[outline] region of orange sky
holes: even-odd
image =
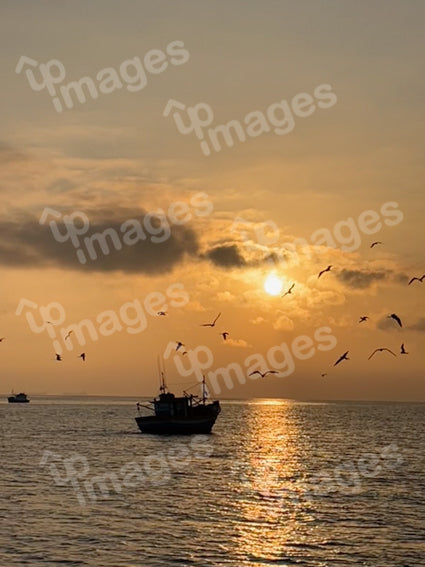
[[[194,352],[211,359],[204,369],[213,391],[217,368],[231,368],[232,387],[219,380],[221,397],[290,397],[305,399],[425,400],[423,344],[425,340],[424,283],[407,281],[425,273],[423,246],[423,19],[425,8],[422,2],[380,1],[362,5],[337,2],[154,2],[97,2],[2,3],[0,64],[2,68],[0,161],[1,301],[0,391],[134,395],[155,395],[157,388],[156,356],[165,352],[170,342],[183,341],[188,354],[174,351],[165,362],[169,383],[177,391],[197,381]],[[47,220],[39,224],[44,209],[58,211],[58,230],[64,235],[63,215],[85,214],[91,227],[73,242],[57,242]],[[181,133],[174,115],[162,116],[169,99],[181,104],[180,119],[190,125],[188,110],[202,103],[213,110],[214,120],[200,132]],[[233,143],[205,156],[200,141],[213,139],[207,129],[238,121],[245,141],[233,131]],[[86,76],[97,92],[66,108],[63,87]],[[31,89],[30,72],[40,86],[43,67],[53,60],[67,71],[63,81],[38,90]],[[92,260],[84,238],[107,230],[117,238],[106,255],[99,249]],[[277,297],[264,291],[264,281],[272,273],[283,283]],[[314,93],[325,84],[337,98],[325,107]],[[276,369],[279,373],[255,380],[246,375],[255,370]],[[397,356],[379,352],[368,362],[368,356],[376,347],[389,347]],[[100,88],[99,73],[109,77],[112,93]],[[350,359],[333,368],[334,361],[348,349]],[[79,344],[75,326],[82,322],[86,332]],[[391,312],[401,316],[403,329],[387,317]],[[22,55],[34,61],[15,72]],[[214,328],[200,327],[222,312]],[[54,97],[61,97],[62,113],[55,110]],[[76,251],[85,251],[86,264],[80,263]],[[316,275],[330,264],[333,269],[318,279]],[[332,341],[317,340],[318,328]],[[235,381],[239,367],[244,376],[242,385]],[[63,350],[63,362],[54,361],[57,350]],[[296,238],[305,241],[290,252]],[[410,354],[399,355],[402,342]],[[256,120],[256,136],[248,126]],[[281,296],[295,282],[291,295]],[[155,221],[148,215],[163,210]],[[45,322],[57,316],[57,326]],[[46,308],[59,303],[61,311]],[[359,325],[362,314],[370,319]],[[219,334],[229,332],[226,342]]]

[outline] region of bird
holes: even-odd
[[[335,367],[337,365],[344,360],[350,360],[347,355],[348,355],[349,351],[346,351],[343,355],[342,354],[334,364]]]
[[[377,245],[383,244],[384,243],[380,241],[376,241],[372,243],[371,242],[370,248],[372,248],[376,246]]]
[[[410,285],[416,280],[420,282],[421,283],[423,283],[423,281],[425,278],[425,273],[423,276],[419,278],[420,277],[412,277],[408,283],[408,285]]]
[[[357,323],[361,323],[368,320],[370,318],[367,316],[361,316],[359,322]]]
[[[200,325],[200,326],[213,327],[215,326],[216,322],[221,315],[221,311],[217,316],[212,323],[209,323]]]
[[[319,278],[326,272],[331,271],[332,266],[330,264],[326,269],[322,270],[318,275],[318,279]]]
[[[183,346],[185,346],[184,343],[180,342],[181,341],[176,341],[177,346],[176,347],[176,351],[177,351]]]
[[[389,349],[385,347],[381,347],[374,350],[368,358],[369,361],[372,358],[376,352],[381,352],[386,351],[390,353],[394,356],[396,356],[396,354],[392,351]]]
[[[70,336],[73,332],[72,330],[70,331],[69,332],[65,337],[65,340],[69,338],[70,338]]]
[[[404,344],[405,343],[402,343],[400,349],[400,354],[407,354],[405,355],[409,354],[405,349]]]
[[[183,356],[188,354],[188,352],[187,351],[183,351],[182,354]]]
[[[157,314],[159,316],[166,316],[168,313],[164,311],[158,311]]]
[[[402,327],[402,323],[400,318],[394,313],[390,315],[388,315],[388,318],[392,318],[393,319],[397,322],[400,327]]]
[[[257,370],[253,372],[248,375],[251,376],[257,374],[259,374],[263,379],[266,375],[271,374],[276,374],[280,373],[274,370],[267,370],[266,372],[262,373],[261,371]]]
[[[226,341],[227,337],[228,335],[229,337],[229,333],[227,332],[222,332],[221,335],[222,336],[224,341]]]
[[[86,358],[86,354],[84,352],[82,353],[78,356],[78,358],[82,358],[82,359],[84,362]]]
[[[323,377],[327,376],[327,373],[321,373],[321,377]]]
[[[285,297],[287,295],[292,293],[292,289],[295,287],[295,283],[294,282],[291,286],[281,297]]]
[[[1,339],[0,337],[0,342],[1,342],[6,339],[6,337],[2,337]]]
[[[56,353],[56,361],[62,361],[62,357],[61,355]]]

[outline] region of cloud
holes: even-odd
[[[357,289],[365,289],[371,286],[374,282],[379,281],[385,281],[388,277],[389,273],[388,270],[371,271],[351,270],[344,269],[337,274],[337,278],[345,285],[352,288]]]
[[[254,325],[258,325],[267,322],[265,321],[267,320],[260,316],[259,316],[254,319],[250,320],[250,323]]]
[[[239,250],[236,244],[217,246],[211,249],[205,253],[205,257],[209,259],[214,265],[221,267],[241,267],[246,266],[246,262]]]
[[[37,219],[28,215],[21,215],[13,220],[0,222],[0,264],[13,267],[56,267],[84,271],[118,271],[133,273],[155,274],[169,272],[179,263],[183,261],[186,254],[196,256],[198,252],[197,234],[187,226],[169,226],[169,237],[163,242],[152,242],[152,231],[144,225],[146,213],[141,210],[121,210],[97,211],[94,220],[90,219],[90,227],[87,233],[81,236],[77,249],[69,240],[59,243],[54,237],[48,225],[40,225]],[[133,229],[133,245],[127,244],[123,239],[128,230],[122,230],[122,223],[130,219],[136,219],[147,237],[143,240],[136,240]],[[91,246],[83,240],[94,234],[103,235],[101,239],[105,247],[103,251],[98,241],[93,240]],[[81,264],[76,254],[77,250],[83,251],[87,260],[85,264]],[[64,224],[58,223],[59,231],[64,235],[66,230]],[[159,229],[159,221],[154,219],[152,225],[154,229]],[[157,235],[161,236],[165,233],[158,230]],[[91,250],[93,259],[90,257]]]
[[[385,315],[378,320],[376,324],[376,327],[381,330],[386,331],[396,331],[400,333],[401,329],[397,323],[397,322]]]
[[[293,320],[289,318],[285,315],[281,315],[275,322],[274,320],[273,327],[274,329],[280,331],[290,331],[294,329],[294,324]]]
[[[423,317],[419,319],[418,320],[418,321],[412,325],[408,326],[407,329],[421,332],[425,332],[425,318]]]
[[[237,339],[227,338],[225,342],[227,346],[228,345],[232,347],[243,348],[252,348],[252,345],[251,345],[246,341],[242,339]]]

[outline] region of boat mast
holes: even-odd
[[[202,386],[202,400],[204,404],[205,402],[208,397],[208,392],[206,386],[205,375],[203,375]]]
[[[159,355],[158,356],[158,366],[160,385],[160,392],[161,394],[165,394],[167,390],[167,387],[165,381],[165,373],[164,369],[161,366],[161,361]],[[162,358],[162,366],[164,365],[164,362]]]

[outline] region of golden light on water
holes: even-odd
[[[266,279],[264,283],[264,290],[270,295],[275,296],[279,295],[282,291],[283,287],[283,280],[274,274],[269,274]]]

